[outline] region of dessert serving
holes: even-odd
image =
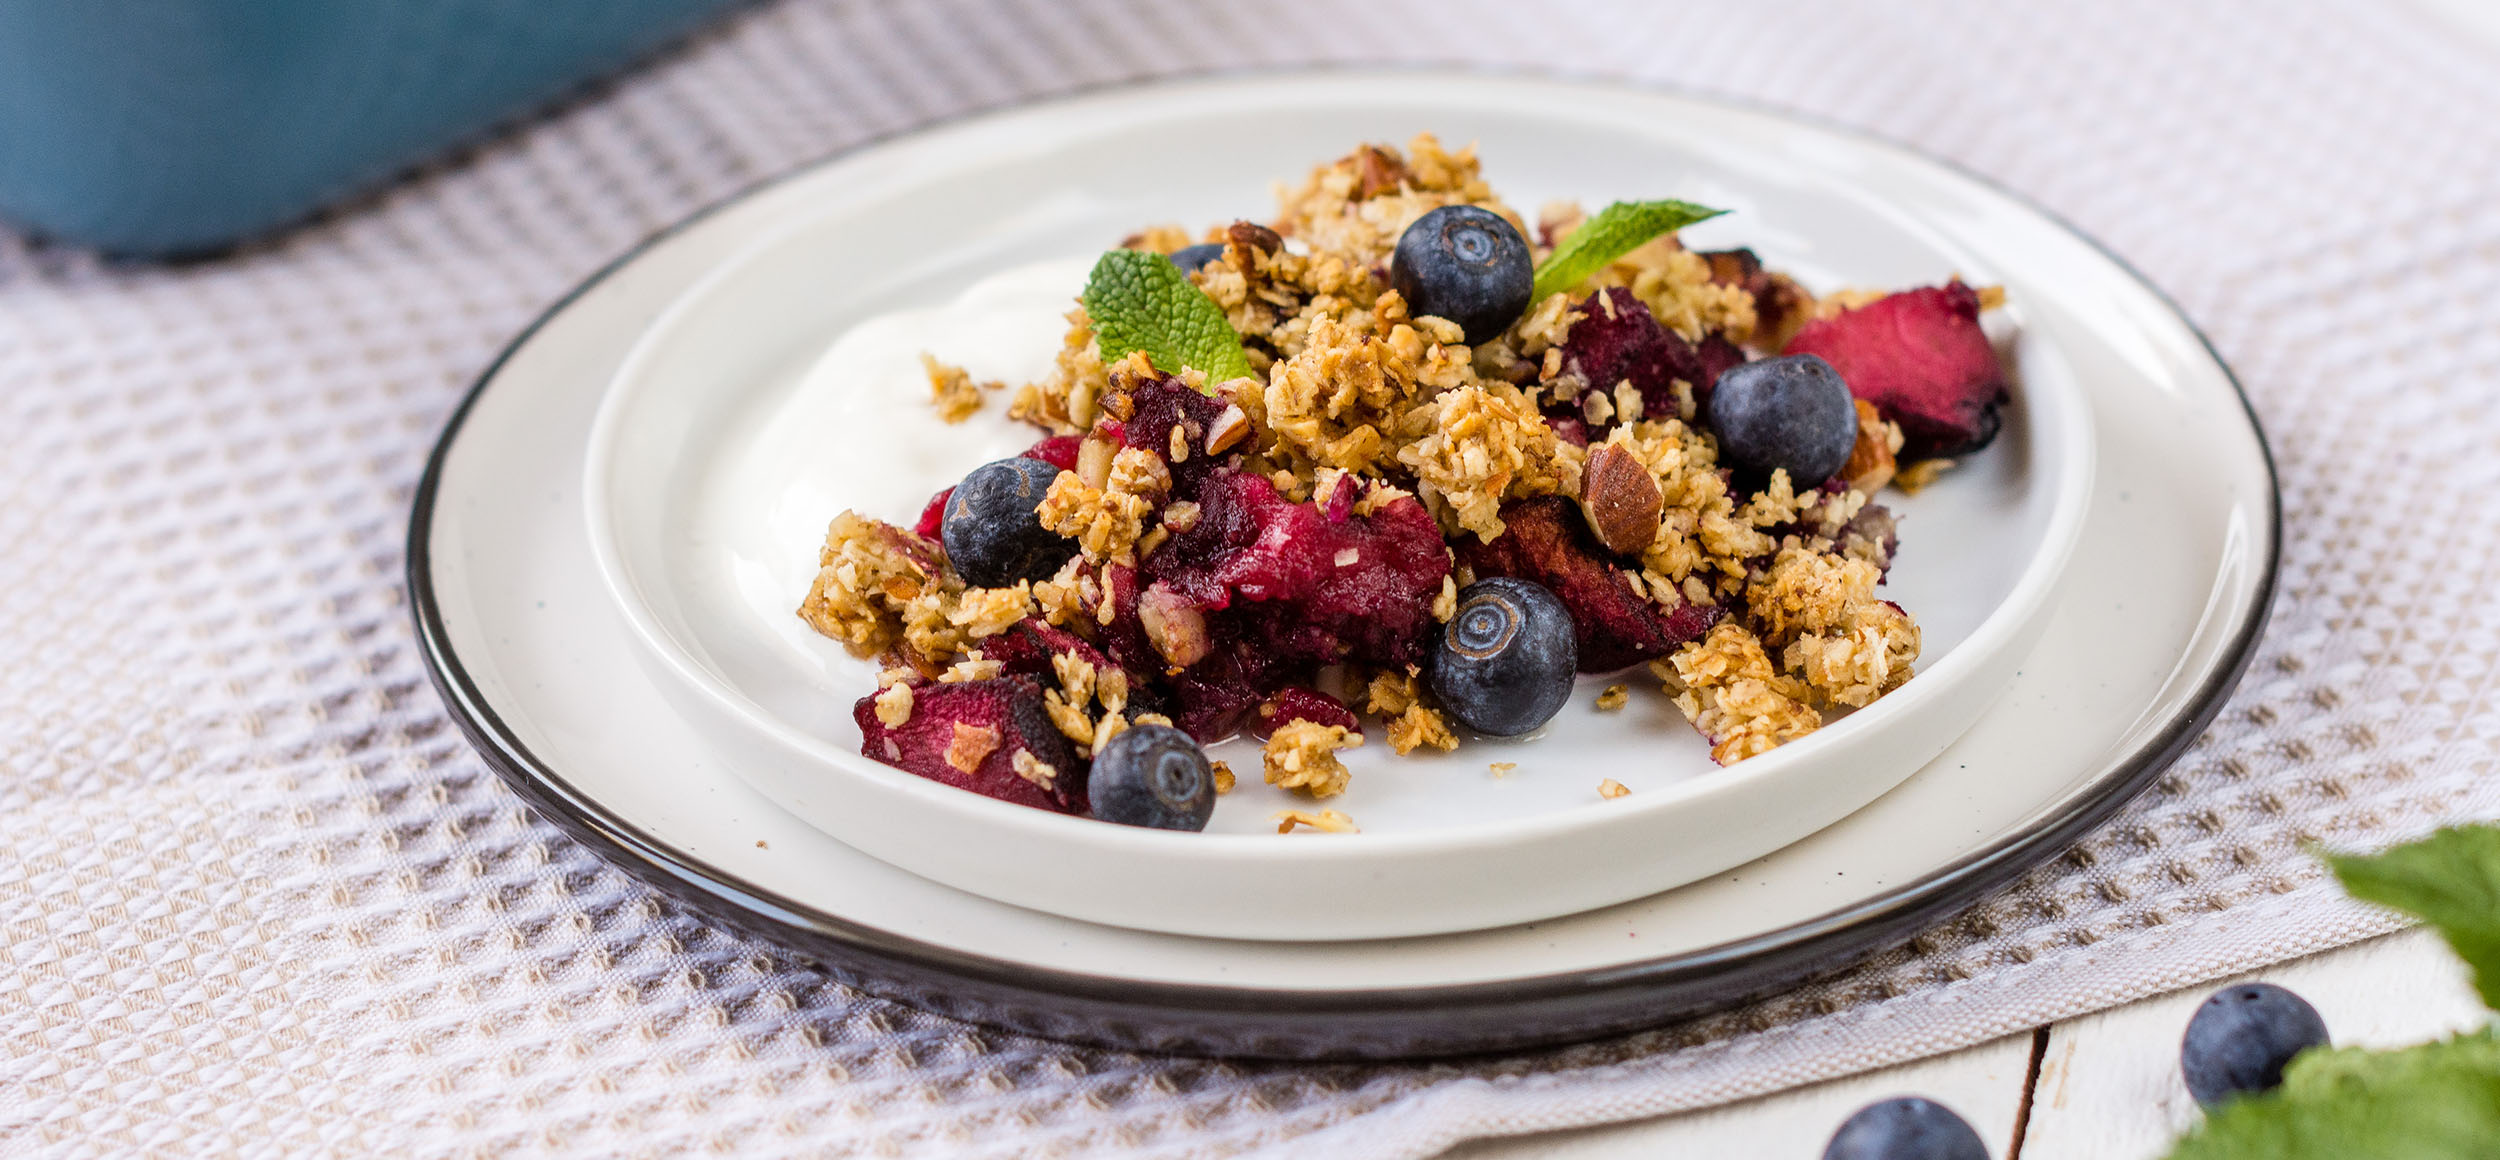
[[[1378,738],[1397,754],[1535,733],[1577,692],[1581,675],[1644,672],[1654,681],[1594,681],[1597,708],[1621,708],[1635,683],[1657,685],[1726,765],[1764,753],[1910,681],[1921,638],[1912,614],[1878,595],[1898,541],[1882,490],[1918,487],[1995,437],[2007,379],[1978,319],[1997,294],[1961,284],[1816,295],[1742,250],[1688,251],[1675,232],[1716,212],[1678,200],[1546,207],[1531,224],[1484,184],[1474,156],[1420,136],[1402,150],[1366,145],[1285,191],[1274,222],[1144,230],[1095,265],[1050,374],[1010,391],[927,356],[934,405],[951,421],[996,404],[1036,429],[1023,456],[974,466],[906,528],[845,510],[833,519],[800,618],[883,668],[854,710],[866,755],[926,778],[1018,804],[1134,825],[1199,830],[1236,775],[1203,747],[1242,730],[1265,740],[1257,777],[1312,800],[1279,828],[1351,829],[1327,804],[1352,776],[1340,753]]]

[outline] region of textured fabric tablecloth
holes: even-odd
[[[0,235],[0,1150],[13,1155],[590,1155],[1425,1154],[1458,1139],[1689,1109],[1953,1048],[2387,929],[2321,881],[2303,845],[2369,846],[2500,809],[2494,778],[2500,509],[2483,499],[2500,457],[2500,56],[2399,6],[2271,0],[1487,5],[1438,0],[1261,6],[1234,0],[800,0],[747,15],[653,70],[270,247],[189,268],[122,268]],[[1323,60],[1482,62],[1738,93],[1905,139],[2023,191],[2107,242],[2176,296],[2243,376],[2279,453],[2289,520],[2284,587],[2270,634],[2244,686],[2207,737],[2139,803],[2065,857],[1900,951],[1801,993],[1649,1035],[1519,1058],[1419,1066],[1249,1066],[1096,1052],[972,1029],[858,994],[687,916],[523,812],[450,727],[415,657],[399,577],[409,493],[445,413],[504,341],[568,287],[643,236],[752,181],[868,137],[1058,91],[1162,73]]]

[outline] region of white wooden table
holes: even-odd
[[[1996,1155],[2012,1160],[2152,1160],[2198,1117],[2178,1074],[2178,1041],[2195,1006],[2228,980],[2142,1001],[1939,1057],[1711,1110],[1608,1127],[1468,1144],[1446,1154],[1447,1160],[1653,1160],[1676,1157],[1744,1157],[1750,1160],[1817,1160],[1830,1134],[1849,1114],[1870,1101],[1912,1093],[1940,1101],[1967,1117]],[[2434,934],[2417,928],[2244,976],[2276,983],[2301,994],[2320,1010],[2337,1045],[2398,1047],[2480,1024],[2485,1015],[2463,969]]]

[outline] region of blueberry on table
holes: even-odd
[[[2190,1020],[2183,1039],[2181,1054],[2182,1073],[2189,1089],[2200,1104],[2210,1108],[2235,1095],[2263,1093],[2280,1085],[2286,1064],[2303,1049],[2326,1045],[2330,1039],[2321,1017],[2310,1004],[2286,989],[2258,982],[2225,988],[2208,998]]]
[[[1047,578],[1074,553],[1075,544],[1043,527],[1036,512],[1060,469],[1039,459],[1017,457],[985,464],[967,475],[948,498],[941,523],[941,539],[952,567],[970,584],[984,588],[1009,586],[1020,580]]]
[[[1127,825],[1185,831],[1203,831],[1211,815],[1216,795],[1213,767],[1198,744],[1180,729],[1156,724],[1135,725],[1114,736],[1094,758],[1088,784],[1093,816],[1098,820]]]
[[[1192,274],[1208,263],[1222,256],[1227,249],[1224,243],[1202,243],[1181,248],[1166,256],[1183,274]]]
[[[1816,355],[1791,355],[1736,365],[1721,374],[1709,398],[1706,419],[1718,438],[1721,460],[1754,486],[1766,481],[1775,469],[1786,469],[1792,486],[1801,492],[1822,484],[1845,465],[1857,436],[1857,414],[1850,390],[1830,364]]]
[[[1432,660],[1429,683],[1443,708],[1473,730],[1496,736],[1515,736],[1535,730],[1557,713],[1571,694],[1578,659],[1573,620],[1564,605],[1546,588],[1523,579],[1497,577],[1478,581],[1459,592],[1456,611],[1445,626]]]
[[[1500,334],[1526,311],[1532,292],[1534,273],[1530,248],[1517,229],[1501,216],[1475,206],[1442,206],[1423,215],[1403,232],[1394,250],[1390,271],[1391,284],[1405,299],[1411,314],[1436,316],[1458,324],[1469,344],[1479,344]]]
[[[1841,1125],[1823,1152],[1823,1160],[1991,1160],[1988,1149],[1968,1123],[1950,1109],[1921,1097],[1903,1097],[1877,1102],[1859,1110]]]

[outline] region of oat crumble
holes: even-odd
[[[1363,742],[1362,735],[1337,725],[1326,725],[1307,720],[1293,720],[1274,729],[1263,749],[1265,780],[1269,784],[1323,798],[1343,793],[1351,774],[1336,752],[1359,747]]]
[[[942,420],[950,424],[960,423],[978,411],[983,401],[983,390],[999,390],[1003,384],[993,382],[977,384],[963,368],[941,362],[931,355],[924,353],[921,360],[931,385],[932,400]]]

